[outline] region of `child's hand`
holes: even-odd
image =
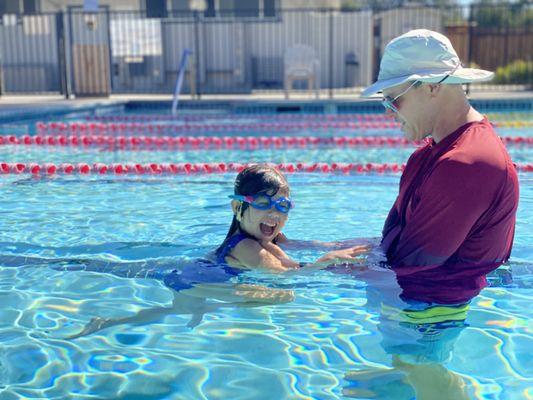
[[[321,257],[315,262],[320,263],[327,263],[331,264],[339,262],[355,262],[360,261],[355,257],[357,257],[370,251],[371,247],[370,245],[358,245],[350,248],[328,252],[328,253]]]

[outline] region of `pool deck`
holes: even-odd
[[[58,113],[82,111],[97,107],[103,107],[122,106],[131,102],[140,103],[144,102],[159,103],[167,103],[172,101],[172,95],[133,94],[135,95],[113,95],[109,97],[67,99],[60,95],[12,95],[0,96],[0,119],[27,118],[36,111],[53,114]],[[318,99],[306,92],[291,94],[290,99],[285,99],[283,91],[265,92],[242,95],[243,94],[215,95],[202,95],[200,99],[194,99],[189,95],[179,96],[182,107],[192,107],[200,105],[204,106],[226,104],[243,106],[249,104],[258,106],[275,104],[279,106],[304,105],[311,106],[315,104],[330,105],[345,104],[374,104],[380,100],[378,96],[369,99],[361,98],[359,89],[349,92],[335,92],[331,98],[328,91],[322,91]],[[472,89],[469,95],[470,100],[524,101],[529,99],[533,104],[533,90],[478,90]]]

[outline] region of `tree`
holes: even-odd
[[[514,2],[503,3],[499,1],[491,0],[481,0],[472,5],[473,19],[479,27],[502,28],[519,28],[532,26],[533,22],[533,9],[529,0],[521,0]]]

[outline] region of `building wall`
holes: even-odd
[[[314,48],[320,65],[320,81],[322,87],[344,87],[355,84],[364,85],[371,83],[373,63],[372,59],[373,27],[371,12],[343,13],[335,14],[332,21],[329,14],[308,12],[285,12],[281,14],[279,19],[271,22],[249,23],[232,22],[211,24],[202,24],[198,32],[201,49],[195,49],[194,24],[164,24],[164,37],[165,71],[175,70],[184,49],[189,48],[197,54],[201,73],[200,82],[206,84],[217,80],[254,87],[258,74],[267,74],[265,78],[279,84],[283,82],[283,58],[286,50],[296,44],[304,44]],[[355,68],[346,64],[345,59],[350,53],[354,54],[359,63]],[[331,32],[329,22],[333,22]],[[330,41],[330,32],[334,35]]]
[[[360,62],[358,74],[358,80],[363,84],[368,83],[371,79],[372,58],[368,55],[372,54],[372,20],[370,12],[346,13],[335,14],[332,20],[330,14],[310,12],[301,13],[283,12],[281,23],[266,23],[254,25],[247,28],[246,38],[247,38],[248,53],[253,57],[261,58],[276,57],[282,59],[285,52],[291,46],[297,44],[304,44],[310,46],[316,51],[320,64],[320,79],[322,86],[344,87],[346,83],[346,68],[345,59],[347,54],[355,53]],[[330,21],[333,28],[330,32]],[[330,74],[330,65],[333,69]],[[329,38],[331,32],[333,37]]]
[[[279,0],[280,8],[283,9],[304,9],[327,8],[340,8],[342,0]],[[139,10],[144,8],[145,0],[99,0],[99,6],[108,6],[110,10],[123,11],[130,10]],[[83,6],[83,0],[40,0],[40,8],[42,12],[53,12],[61,10],[65,10],[70,6]],[[167,9],[172,10],[172,0],[167,0]]]
[[[71,6],[83,7],[84,1],[82,0],[41,0],[41,12],[56,12],[61,10],[65,10]],[[143,0],[100,0],[99,3],[100,6],[108,6],[110,10],[115,10],[119,11],[126,10],[141,10],[141,4],[145,4]]]
[[[342,0],[280,0],[281,5],[281,9],[307,9],[328,8],[339,9],[341,6]]]

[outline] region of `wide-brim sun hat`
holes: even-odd
[[[410,81],[419,81],[429,83],[437,83],[446,77],[443,83],[450,84],[460,84],[487,81],[493,78],[494,73],[486,70],[471,68],[463,68],[460,60],[449,39],[440,33],[425,29],[417,29],[408,32],[394,39],[387,44],[381,62],[377,81],[363,91],[362,97],[367,97],[384,90]]]

